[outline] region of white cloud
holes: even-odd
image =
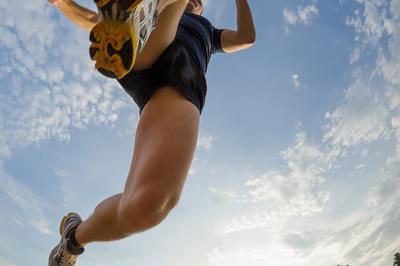
[[[261,228],[272,227],[276,228],[279,223],[285,222],[285,217],[283,217],[282,213],[271,211],[261,211],[253,214],[247,215],[243,215],[232,218],[229,223],[224,226],[221,232],[222,234],[226,234],[246,232],[250,230],[255,230]]]
[[[251,202],[256,203],[268,201],[273,200],[279,202],[291,196],[293,193],[290,188],[294,187],[293,181],[288,177],[283,176],[278,172],[270,172],[255,179],[250,180],[246,182],[246,186],[254,188],[248,192]]]
[[[193,175],[196,173],[196,169],[192,168],[189,170],[189,171],[188,175],[192,176]]]
[[[358,170],[362,169],[366,167],[366,165],[362,164],[360,164],[356,166],[355,169]]]
[[[350,64],[354,64],[355,63],[360,59],[361,55],[361,50],[358,46],[352,53],[350,57]]]
[[[392,202],[397,202],[400,198],[400,168],[397,162],[389,162],[382,170],[381,177],[377,178],[376,183],[369,191],[367,199],[365,201],[366,206],[378,207],[382,207],[386,205],[390,206]]]
[[[52,233],[50,229],[49,230],[49,225],[45,220],[41,219],[39,220],[35,220],[31,222],[31,226],[39,231],[40,233],[45,234],[50,234]]]
[[[393,88],[388,91],[387,96],[389,99],[389,106],[390,110],[395,110],[399,108],[400,108],[400,91],[395,89],[396,88]]]
[[[398,164],[386,165],[379,180],[370,191],[369,196],[365,203],[358,211],[353,211],[350,215],[343,217],[336,221],[318,216],[314,216],[307,219],[296,217],[289,218],[283,216],[284,212],[273,212],[261,211],[252,215],[245,215],[236,217],[222,230],[223,236],[222,244],[209,253],[209,265],[217,266],[232,265],[241,265],[245,261],[251,265],[328,265],[334,263],[357,265],[387,265],[391,260],[391,256],[398,251],[398,245],[400,238],[398,231],[398,225],[400,221],[399,209],[397,203],[400,199],[400,170]],[[323,219],[323,225],[313,227],[313,219]]]
[[[400,241],[400,236],[398,232],[398,225],[400,222],[399,208],[397,203],[400,199],[400,169],[398,163],[393,162],[385,165],[382,169],[381,174],[374,185],[369,191],[368,196],[364,202],[365,205],[358,214],[339,230],[335,229],[331,231],[328,243],[341,242],[341,256],[340,260],[350,262],[355,265],[363,265],[367,264],[376,265],[387,265],[392,262],[391,258],[395,252],[398,252],[398,244]]]
[[[384,96],[384,92],[378,88],[376,89],[369,87],[372,86],[361,77],[358,77],[354,83],[345,93],[345,98],[343,104],[338,107],[333,113],[327,113],[326,117],[330,123],[327,126],[327,131],[324,137],[324,141],[329,141],[335,144],[343,145],[347,147],[359,144],[363,142],[369,143],[386,134],[388,130],[389,116],[389,112],[387,109],[387,100]]]
[[[15,222],[17,224],[24,227],[25,225],[25,223],[24,223],[18,219],[13,217],[10,219]]]
[[[400,70],[400,27],[397,22],[395,27],[394,34],[390,36],[388,45],[386,53],[388,54],[383,53],[383,49],[380,50],[377,62],[377,69],[382,75],[388,84],[390,84],[396,88],[400,87],[400,78],[398,74]],[[399,93],[397,89],[397,103],[398,101]]]
[[[225,200],[227,199],[230,200],[238,198],[238,196],[234,191],[230,191],[217,188],[213,187],[210,187],[209,190],[213,195],[214,196],[220,199]]]
[[[397,149],[396,147],[397,154],[396,158],[399,162],[400,160],[400,116],[399,116],[392,118],[392,123],[391,123],[395,133],[394,132],[397,144]]]
[[[294,87],[297,88],[301,86],[299,78],[300,78],[298,74],[293,74],[292,77],[292,82]]]
[[[288,8],[284,8],[283,13],[284,17],[286,22],[290,24],[296,24],[298,18],[296,13],[287,9]]]
[[[261,210],[249,215],[243,215],[239,217],[234,217],[225,227],[223,232],[228,233],[237,232],[250,229],[263,228],[279,222],[284,222],[295,217],[309,217],[314,215],[323,211],[324,207],[330,196],[329,192],[321,189],[321,185],[324,181],[324,173],[329,170],[339,154],[339,150],[331,149],[323,150],[318,146],[307,141],[305,133],[299,133],[296,137],[296,141],[295,145],[282,152],[282,155],[287,167],[287,171],[277,170],[272,170],[264,174],[249,179],[244,185],[249,188],[245,195],[239,196],[239,198],[243,198],[242,202]]]
[[[309,5],[301,9],[299,6],[297,14],[299,21],[307,25],[309,25],[310,24],[312,19],[313,19],[318,15],[319,11],[315,5]]]
[[[387,17],[388,12],[387,7],[390,1],[374,0],[357,0],[357,2],[364,4],[363,14],[360,9],[355,11],[355,16],[350,18],[345,19],[348,26],[353,26],[356,31],[356,35],[355,39],[358,40],[362,39],[363,42],[376,44],[385,33],[389,34],[393,33],[394,20]],[[393,5],[390,5],[394,8],[396,4],[396,1],[392,1]]]
[[[0,132],[0,159],[8,158],[11,154],[11,150],[7,142],[7,138],[5,132]],[[1,112],[0,114],[0,119],[1,117]]]
[[[316,4],[312,4],[304,7],[299,6],[297,7],[297,11],[292,11],[286,8],[284,8],[283,13],[283,15],[285,22],[292,25],[297,24],[301,24],[310,25],[313,19],[314,19],[318,16],[319,12],[318,8],[314,5]]]
[[[64,169],[56,169],[54,170],[56,175],[60,177],[68,177],[70,175],[68,171]]]
[[[0,258],[0,265],[3,266],[15,266],[15,264],[2,258]]]
[[[202,134],[198,139],[197,146],[199,149],[200,147],[206,149],[206,150],[210,150],[214,141],[214,137],[206,134]]]

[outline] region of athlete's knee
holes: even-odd
[[[132,197],[127,197],[121,201],[119,208],[119,215],[126,225],[134,230],[145,230],[153,227],[161,223],[166,218],[168,214],[177,204],[179,200],[179,196],[164,192],[156,192],[155,189],[144,189],[136,193]]]

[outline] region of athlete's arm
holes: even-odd
[[[58,8],[63,14],[73,22],[85,30],[89,31],[95,26],[98,21],[98,14],[95,12],[77,4],[72,0],[48,0],[48,2],[52,4]]]
[[[251,11],[247,0],[236,0],[237,12],[237,31],[227,29],[222,32],[221,37],[221,42],[222,48],[225,52],[230,53],[242,50],[247,49],[254,45],[256,38],[256,34]]]

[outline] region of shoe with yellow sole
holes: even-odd
[[[137,55],[143,48],[156,25],[157,17],[157,7],[159,0],[94,0],[97,6],[99,15],[99,21],[93,28],[90,33],[90,39],[91,43],[89,51],[91,59],[96,61],[95,67],[100,72],[107,77],[120,79],[130,72],[133,67]]]

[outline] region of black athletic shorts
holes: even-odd
[[[172,86],[177,87],[182,94],[199,109],[201,115],[204,106],[207,90],[207,86],[204,72],[200,68],[195,62],[187,48],[182,44],[178,38],[176,38],[167,48],[153,65],[151,68],[137,71],[132,71],[118,81],[124,89],[133,99],[138,106],[141,114],[144,107],[155,91],[164,86]]]

